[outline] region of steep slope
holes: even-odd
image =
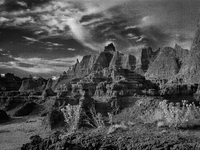
[[[150,64],[155,60],[157,56],[160,51],[160,49],[154,52],[149,46],[148,48],[146,48],[142,49],[141,56],[141,68],[145,73],[149,67]]]
[[[187,58],[186,62],[183,67],[182,67],[180,72],[178,76],[178,77],[183,79],[184,82],[189,83],[200,83],[200,23],[198,23],[198,28],[195,35],[191,48],[189,57]]]
[[[136,66],[136,60],[135,56],[134,56],[130,54],[128,54],[126,55],[117,51],[115,51],[112,59],[109,65],[109,68],[112,69],[116,69],[120,68],[134,70]]]
[[[180,69],[181,69],[183,63],[187,57],[188,55],[188,50],[185,50],[180,47],[177,45],[176,44],[175,49],[168,47],[165,48],[161,50],[157,57],[150,66],[145,74],[145,77],[149,79],[167,79],[167,80],[173,77],[178,74]]]

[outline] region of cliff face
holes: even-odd
[[[191,48],[189,57],[187,58],[186,62],[183,67],[182,67],[180,72],[179,77],[183,79],[184,82],[189,83],[200,83],[200,27],[198,22],[198,28],[195,35]]]
[[[166,79],[168,80],[173,77],[177,75],[182,67],[183,67],[183,63],[184,63],[189,54],[188,50],[185,50],[180,47],[181,46],[176,45],[175,48],[175,49],[168,47],[165,48],[160,51],[157,57],[149,67],[146,73],[145,74],[146,78],[151,79]]]
[[[114,69],[115,68],[121,68],[134,70],[136,65],[136,60],[135,56],[131,55],[132,54],[125,55],[117,51],[116,50],[113,44],[112,43],[105,47],[104,51],[97,55],[88,55],[84,56],[80,63],[78,62],[73,66],[71,67],[67,73],[70,79],[71,77],[76,78],[80,78],[92,72],[93,71],[98,71],[103,69],[106,68]]]
[[[160,50],[155,51],[155,52],[149,47],[150,48],[146,48],[142,49],[141,56],[141,68],[145,73],[149,67],[149,66],[156,58],[160,51]]]
[[[117,51],[115,53],[114,51],[113,57],[109,65],[109,68],[112,69],[117,69],[121,68],[125,69],[134,70],[136,66],[136,60],[135,56],[134,56],[130,54],[124,55],[124,54]]]

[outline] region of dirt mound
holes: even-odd
[[[184,137],[180,135],[170,134],[149,134],[145,133],[139,134],[135,134],[134,135],[132,131],[118,131],[117,133],[110,135],[101,135],[103,134],[95,135],[88,135],[79,133],[70,135],[66,137],[62,140],[59,137],[59,133],[57,133],[48,138],[44,139],[42,139],[38,136],[33,138],[30,143],[24,144],[22,148],[22,150],[44,150],[48,149],[51,150],[58,149],[56,150],[67,149],[71,149],[92,150],[96,149],[99,150],[111,150],[109,149],[115,150],[122,149],[127,150],[125,149],[146,150],[155,150],[168,149],[172,150],[179,149],[185,149],[190,150],[199,149],[200,147],[200,143],[199,145],[198,139],[190,137]]]

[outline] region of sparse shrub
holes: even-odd
[[[165,125],[171,127],[177,127],[181,128],[192,127],[200,125],[200,108],[193,103],[191,104],[187,104],[187,101],[183,100],[182,103],[182,108],[180,103],[175,103],[177,104],[171,103],[167,103],[167,100],[163,100],[163,101],[159,103],[158,108],[151,110],[145,111],[145,113],[139,117],[146,123],[152,123],[158,121],[164,121]]]
[[[112,125],[113,123],[113,114],[108,112],[108,116],[109,120],[108,123]]]
[[[105,127],[105,126],[102,115],[101,113],[97,113],[95,107],[92,105],[89,110],[88,112],[84,111],[82,113],[83,116],[85,117],[84,122],[88,125],[95,128],[100,128]]]
[[[70,130],[73,131],[77,129],[78,127],[79,120],[80,116],[81,107],[78,105],[72,105],[68,104],[68,105],[61,109],[62,112],[64,116],[65,120],[65,121],[67,124]]]
[[[68,105],[61,109],[62,112],[64,116],[65,120],[66,124],[67,122],[68,128],[72,131],[76,131],[74,130],[78,129],[79,125],[82,124],[88,125],[94,128],[100,128],[105,126],[102,115],[101,113],[97,113],[94,106],[91,106],[89,110],[87,111],[80,107],[82,106],[78,105],[72,105],[68,104]],[[81,118],[81,123],[80,121]]]

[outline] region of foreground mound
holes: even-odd
[[[153,150],[170,149],[168,150],[183,149],[192,150],[200,148],[200,145],[197,138],[192,138],[188,136],[184,137],[175,133],[169,133],[168,131],[164,132],[160,131],[148,132],[148,126],[141,128],[140,132],[133,128],[132,130],[120,131],[111,135],[107,135],[100,133],[91,134],[85,133],[78,133],[70,135],[61,140],[58,132],[53,135],[49,138],[43,139],[38,136],[31,137],[31,142],[27,144],[23,145],[22,150],[47,150],[45,149],[54,150],[71,149],[71,150],[75,149],[84,150],[113,150],[124,149],[124,150],[128,149],[143,150]],[[133,133],[137,131],[139,133]]]

